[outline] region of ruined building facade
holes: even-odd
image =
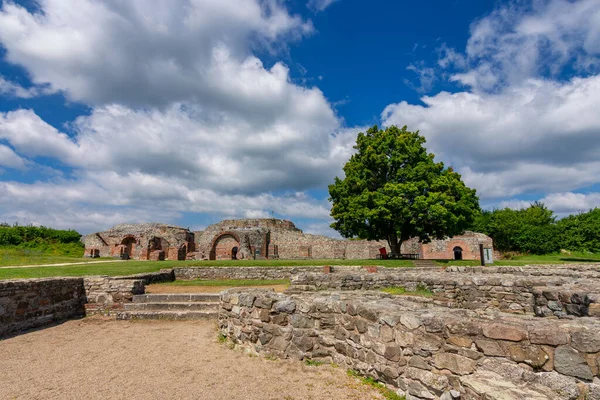
[[[107,231],[95,233],[85,236],[81,239],[85,245],[85,257],[115,257],[125,259],[148,260],[185,260],[188,253],[195,251],[194,234],[187,229],[170,225],[154,223],[144,224],[123,224],[117,225]]]
[[[118,225],[107,231],[86,235],[82,239],[86,247],[86,257],[114,257],[144,260],[176,260],[193,259],[197,260],[250,259],[375,259],[383,247],[388,254],[390,250],[386,241],[348,240],[336,239],[319,235],[305,234],[290,221],[277,219],[241,219],[237,220],[225,220],[208,227],[203,231],[193,232],[187,229],[163,224],[126,224]],[[403,244],[401,252],[409,254],[418,254],[419,258],[432,259],[479,259],[479,244],[492,248],[491,238],[484,235],[469,232],[464,235],[426,244],[413,240]]]

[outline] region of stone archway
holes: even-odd
[[[126,236],[121,242],[122,250],[123,254],[127,254],[126,259],[134,257],[133,256],[135,251],[137,240],[132,236]]]
[[[463,249],[459,246],[457,246],[453,248],[454,258],[454,260],[462,260],[463,258],[463,254],[462,256]]]
[[[210,259],[213,260],[226,260],[237,259],[237,257],[240,253],[240,239],[238,235],[232,232],[226,232],[217,236],[213,241],[211,246]]]

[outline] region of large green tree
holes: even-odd
[[[424,242],[462,233],[472,222],[479,209],[478,199],[475,190],[467,187],[461,180],[461,176],[450,168],[444,168],[443,163],[434,161],[434,155],[426,152],[424,137],[417,132],[409,132],[406,126],[401,129],[393,125],[384,130],[374,126],[365,133],[359,133],[355,147],[356,152],[344,166],[345,179],[335,178],[335,183],[328,187],[332,206],[331,215],[335,221],[331,226],[345,237],[375,240],[387,240],[392,252],[399,253],[402,242],[412,237],[418,237]]]

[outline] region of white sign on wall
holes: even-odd
[[[490,248],[485,248],[484,251],[484,260],[485,264],[492,264],[493,262],[493,250]]]

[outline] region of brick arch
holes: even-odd
[[[128,257],[132,258],[136,249],[136,246],[138,241],[136,237],[132,235],[128,235],[122,238],[120,245],[121,249],[120,251],[127,254]]]
[[[239,251],[241,244],[240,236],[236,233],[231,231],[227,231],[219,234],[213,239],[211,243],[210,250],[209,259],[214,261],[217,257],[217,246],[220,240],[224,238],[225,237],[230,236],[234,238],[237,242],[238,252],[239,255]]]

